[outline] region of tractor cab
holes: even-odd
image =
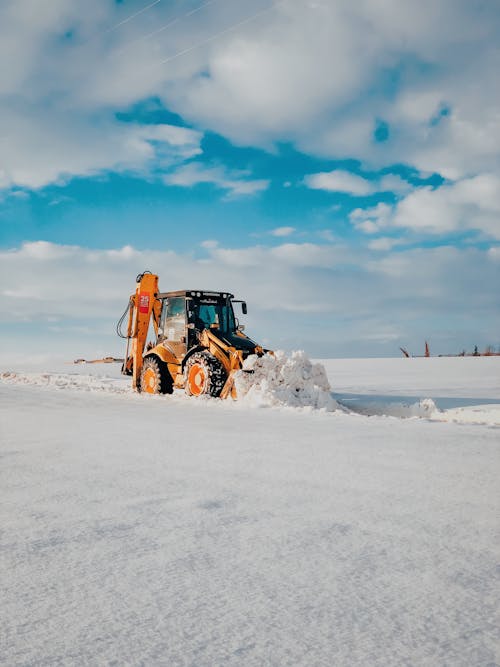
[[[157,343],[162,343],[171,348],[177,357],[183,357],[187,351],[199,344],[200,334],[205,330],[210,330],[216,337],[238,349],[251,350],[255,349],[255,343],[244,335],[234,313],[233,302],[242,303],[242,312],[247,313],[246,303],[234,301],[234,295],[229,293],[194,290],[163,293],[157,294],[162,303],[158,332],[158,338]]]

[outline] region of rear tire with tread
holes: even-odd
[[[222,390],[227,379],[227,373],[222,363],[214,356],[206,350],[194,353],[187,361],[185,367],[185,390],[188,395],[193,396],[198,396],[205,395],[213,397],[218,397]]]
[[[140,379],[140,388],[141,392],[156,394],[169,394],[173,393],[173,383],[167,365],[157,357],[153,356],[149,356],[144,359]]]

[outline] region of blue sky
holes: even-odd
[[[302,348],[314,356],[394,356],[401,345],[421,354],[426,338],[435,354],[500,344],[499,284],[500,272],[500,94],[498,90],[500,9],[495,4],[445,0],[419,3],[391,0],[365,0],[354,7],[342,0],[258,0],[250,5],[242,0],[88,1],[55,0],[43,8],[34,0],[6,0],[0,9],[0,53],[9,65],[0,74],[0,300],[4,359],[22,354],[36,327],[36,346],[29,345],[32,357],[120,355],[120,344],[112,332],[138,272],[148,267],[159,274],[162,291],[196,286],[231,290],[249,301],[248,331],[271,347]]]

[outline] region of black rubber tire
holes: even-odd
[[[172,378],[165,363],[155,356],[149,356],[144,358],[140,379],[140,388],[141,392],[159,394],[169,394],[173,393],[173,383]],[[150,382],[154,383],[152,386]]]
[[[187,361],[184,369],[185,381],[185,390],[188,395],[193,396],[205,395],[213,397],[218,397],[222,390],[227,379],[227,373],[222,363],[206,350],[194,353]],[[200,391],[193,391],[190,381],[190,372],[192,372],[195,366],[201,367],[204,372],[204,377],[200,387]]]

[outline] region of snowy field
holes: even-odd
[[[136,395],[114,364],[28,368],[13,364],[0,368],[1,610],[0,665],[14,665],[323,666],[500,666],[500,357],[323,361],[334,393],[326,410],[280,406],[266,395],[236,402]]]

